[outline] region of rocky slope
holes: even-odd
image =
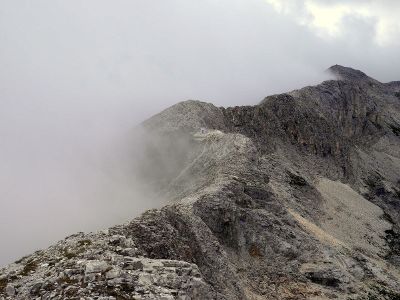
[[[0,270],[0,299],[346,299],[400,299],[400,82],[381,83],[356,70],[340,66],[334,66],[329,69],[337,78],[314,86],[265,98],[259,105],[224,108],[197,101],[179,103],[143,123],[147,135],[144,154],[150,156],[141,166],[143,178],[158,188],[169,204],[158,210],[151,210],[130,222],[96,233],[73,235],[43,251],[39,251]]]

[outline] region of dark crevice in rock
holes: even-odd
[[[304,178],[289,171],[287,173],[289,177],[289,184],[295,186],[299,186],[301,187],[310,185],[308,183]]]
[[[322,272],[310,272],[306,274],[306,277],[312,281],[314,283],[330,287],[339,287],[339,286],[341,282],[338,278],[333,277],[329,277],[329,275],[321,273]]]
[[[389,125],[392,131],[396,136],[400,136],[400,127],[399,125],[395,125],[391,124],[392,125]]]

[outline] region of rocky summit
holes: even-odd
[[[400,82],[382,83],[357,70],[336,65],[329,69],[335,79],[283,94],[268,96],[257,105],[224,108],[198,101],[188,101],[176,104],[143,123],[146,138],[143,142],[143,158],[140,162],[142,178],[156,189],[165,199],[165,207],[148,211],[128,223],[94,233],[72,235],[45,250],[38,251],[11,264],[0,270],[0,299],[221,299],[400,299]]]

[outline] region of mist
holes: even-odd
[[[132,129],[148,117],[177,102],[189,99],[196,99],[224,106],[255,104],[266,96],[318,83],[328,78],[323,71],[334,63],[355,67],[382,81],[400,80],[399,44],[393,43],[376,43],[377,16],[346,15],[341,20],[341,34],[327,40],[311,26],[304,26],[293,13],[283,13],[264,0],[214,0],[194,1],[180,0],[54,1],[0,0],[0,237],[2,242],[0,265],[4,265],[77,231],[94,231],[130,220],[145,210],[165,204],[166,199],[156,197],[152,188],[135,179],[134,159],[141,141],[132,137]],[[356,5],[360,1],[349,1]]]

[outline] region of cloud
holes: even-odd
[[[400,4],[398,1],[384,0],[355,0],[351,1],[329,0],[313,0],[291,1],[265,0],[270,4],[280,13],[291,15],[298,23],[311,29],[321,38],[332,39],[345,34],[347,30],[351,29],[345,21],[348,17],[368,20],[368,22],[374,23],[374,32],[372,38],[378,45],[383,47],[395,44],[399,45],[400,23],[398,16],[400,9]]]
[[[53,0],[0,0],[0,187],[0,234],[3,247],[0,257],[1,265],[76,231],[97,229],[132,218],[150,205],[160,205],[158,201],[150,203],[130,180],[130,160],[134,153],[127,143],[131,128],[148,117],[177,102],[189,99],[197,99],[225,106],[256,104],[266,96],[318,83],[327,78],[322,71],[334,64],[353,66],[382,81],[400,80],[399,49],[395,23],[399,11],[397,2],[380,1],[278,1],[286,5],[281,7],[269,5],[265,0],[84,0],[57,1]],[[339,10],[324,25],[321,13],[328,6]],[[325,27],[338,29],[327,33]],[[361,8],[360,13],[353,13],[357,6]],[[371,9],[368,14],[361,12],[366,8]],[[314,9],[305,3],[314,3]]]

